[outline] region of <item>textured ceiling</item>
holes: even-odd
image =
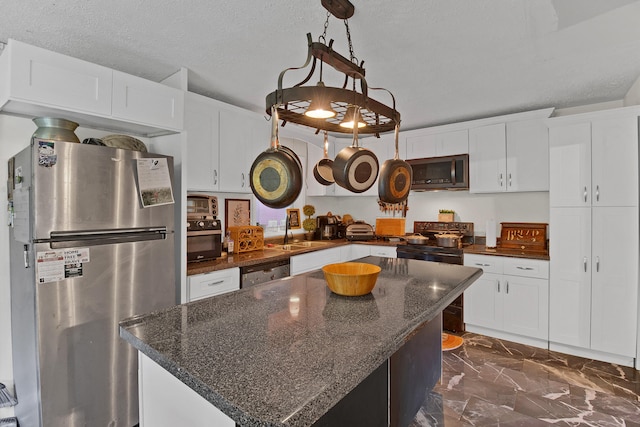
[[[386,88],[394,94],[404,130],[552,106],[562,108],[622,99],[640,73],[640,0],[417,0],[411,1],[351,0],[357,10],[349,21],[355,56],[364,62],[369,86]],[[306,33],[310,31],[315,41],[322,32],[326,13],[319,0],[235,0],[231,1],[203,0],[0,0],[0,42],[12,38],[157,81],[185,66],[189,71],[189,90],[255,111],[264,111],[265,95],[276,89],[278,75],[284,68],[301,66],[306,58]],[[335,40],[334,49],[348,57],[344,22],[331,17],[326,38]],[[296,84],[307,73],[291,72],[286,74],[284,86]],[[342,80],[325,68],[325,83],[341,86]],[[391,102],[382,91],[370,94],[385,104]]]

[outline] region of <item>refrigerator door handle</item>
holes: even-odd
[[[25,244],[23,248],[23,254],[24,264],[24,268],[27,269],[30,267],[29,260],[29,250],[28,245]]]
[[[50,232],[50,239],[41,239],[36,243],[49,243],[52,249],[69,248],[81,246],[91,246],[122,243],[166,239],[168,231],[165,225],[160,227],[151,227],[105,230],[91,230],[75,232],[74,231],[54,232]]]

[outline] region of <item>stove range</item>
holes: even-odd
[[[397,246],[397,254],[398,258],[405,258],[462,265],[463,263],[463,247],[474,244],[474,224],[467,222],[440,222],[414,221],[414,233],[419,233],[429,239],[426,244],[417,245],[411,244]],[[463,313],[463,295],[460,295],[453,303],[443,310],[443,329],[453,332],[464,332]],[[435,236],[440,233],[454,233],[462,235],[462,248],[446,248],[438,246]]]

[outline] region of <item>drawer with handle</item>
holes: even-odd
[[[545,260],[540,260],[517,258],[505,258],[504,263],[504,274],[536,278],[549,279],[549,262]]]
[[[221,294],[239,289],[239,283],[240,275],[239,268],[232,268],[188,277],[188,301],[193,301],[204,298]]]
[[[486,273],[494,273],[501,274],[503,271],[503,264],[504,258],[495,256],[487,255],[464,254],[464,260],[463,262],[465,266],[480,268]]]

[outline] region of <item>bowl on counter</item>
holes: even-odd
[[[322,267],[325,279],[330,290],[338,295],[349,296],[360,296],[368,294],[372,291],[375,286],[378,276],[381,270],[380,266],[365,263],[351,262],[342,263],[329,264]]]

